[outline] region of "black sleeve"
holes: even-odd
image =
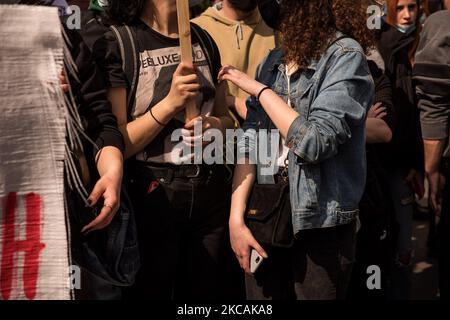
[[[192,27],[202,32],[198,32],[200,37],[202,37],[201,41],[205,46],[203,49],[207,51],[208,54],[211,59],[211,66],[212,70],[211,71],[213,79],[215,85],[218,85],[218,75],[220,70],[222,66],[220,52],[215,42],[208,32],[196,24],[191,22]]]
[[[209,38],[212,44],[212,49],[213,53],[212,62],[213,69],[212,72],[213,79],[215,84],[218,85],[218,75],[221,68],[222,67],[221,58],[220,52],[217,46],[217,45],[213,39],[209,34],[209,33],[205,31],[205,32]]]
[[[106,94],[106,86],[101,71],[95,62],[91,52],[83,41],[79,33],[71,30],[66,30],[70,44],[72,58],[77,68],[77,79],[73,74],[68,73],[68,80],[71,85],[75,98],[76,102],[79,107],[79,113],[83,121],[85,131],[89,138],[95,142],[98,148],[102,148],[108,146],[115,146],[123,152],[125,147],[123,137],[118,129],[117,120],[112,112],[111,107]],[[93,148],[92,152],[95,155],[97,151]]]
[[[393,107],[392,87],[391,83],[388,77],[384,73],[376,64],[374,61],[368,60],[369,69],[374,80],[375,86],[375,98],[374,103],[381,102],[386,109],[387,114],[383,119],[392,131],[394,131],[397,119],[394,106]]]
[[[96,41],[93,49],[96,61],[100,67],[106,81],[107,88],[117,88],[121,87],[128,88],[128,83],[127,78],[122,66],[122,59],[118,43],[114,34],[111,30],[106,32],[103,37]]]

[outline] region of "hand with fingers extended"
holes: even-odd
[[[268,258],[267,254],[253,236],[251,232],[245,224],[230,224],[230,238],[231,246],[238,260],[241,267],[247,274],[251,275],[250,266],[250,253],[252,248],[256,250],[264,259]]]
[[[368,112],[367,117],[368,118],[372,118],[383,119],[387,114],[386,109],[387,108],[383,106],[382,102],[378,102],[371,106],[371,107]]]
[[[103,229],[109,225],[114,217],[119,207],[120,201],[121,178],[118,174],[110,173],[102,176],[97,182],[88,200],[91,206],[95,206],[102,197],[103,199],[103,207],[102,207],[99,215],[92,221],[82,229],[82,233],[89,233],[93,231]]]
[[[265,87],[264,85],[254,79],[243,72],[230,65],[225,65],[220,69],[218,76],[218,81],[230,81],[244,91],[253,96],[257,96],[261,89]]]
[[[88,200],[91,207],[95,206],[101,198],[103,201],[103,206],[98,216],[81,230],[86,234],[96,230],[102,229],[106,227],[110,224],[118,210],[120,203],[120,197],[122,178],[122,167],[112,166],[105,171],[95,185],[90,195]]]
[[[189,64],[182,62],[178,66],[175,72],[174,72],[170,91],[166,98],[170,106],[172,106],[175,112],[179,112],[185,108],[188,102],[194,99],[198,96],[201,86],[193,64]]]

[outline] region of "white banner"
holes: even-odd
[[[63,41],[57,8],[22,6],[5,6],[0,6],[0,196],[0,299],[8,300],[17,299],[71,299],[68,281],[69,267],[69,248],[64,201],[63,171],[66,138],[64,98],[59,87],[59,77],[63,62]]]

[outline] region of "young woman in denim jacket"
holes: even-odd
[[[243,129],[255,129],[246,132],[245,137],[260,129],[277,128],[287,152],[279,152],[277,162],[284,163],[283,154],[287,153],[293,226],[296,244],[290,249],[264,248],[257,242],[244,222],[246,203],[258,169],[258,183],[272,183],[278,174],[276,170],[267,176],[268,170],[259,160],[257,165],[248,164],[249,156],[256,147],[254,139],[241,139],[239,146],[240,154],[247,154],[247,164],[238,164],[235,171],[230,220],[229,220],[231,244],[242,268],[249,274],[249,255],[252,248],[256,249],[265,259],[253,277],[248,275],[246,279],[247,298],[255,299],[344,299],[353,261],[358,207],[364,188],[366,170],[365,149],[365,128],[366,112],[373,103],[374,86],[365,56],[365,50],[371,42],[366,25],[366,3],[347,0],[285,0],[280,5],[279,25],[281,40],[281,50],[275,50],[261,63],[256,81],[230,66],[225,66],[219,74],[219,79],[231,81],[253,96],[248,102],[248,115]],[[262,15],[268,17],[273,10],[268,14],[261,5]]]

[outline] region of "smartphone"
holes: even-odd
[[[251,250],[250,261],[250,270],[252,274],[254,274],[262,263],[264,259],[255,249],[253,249]]]

